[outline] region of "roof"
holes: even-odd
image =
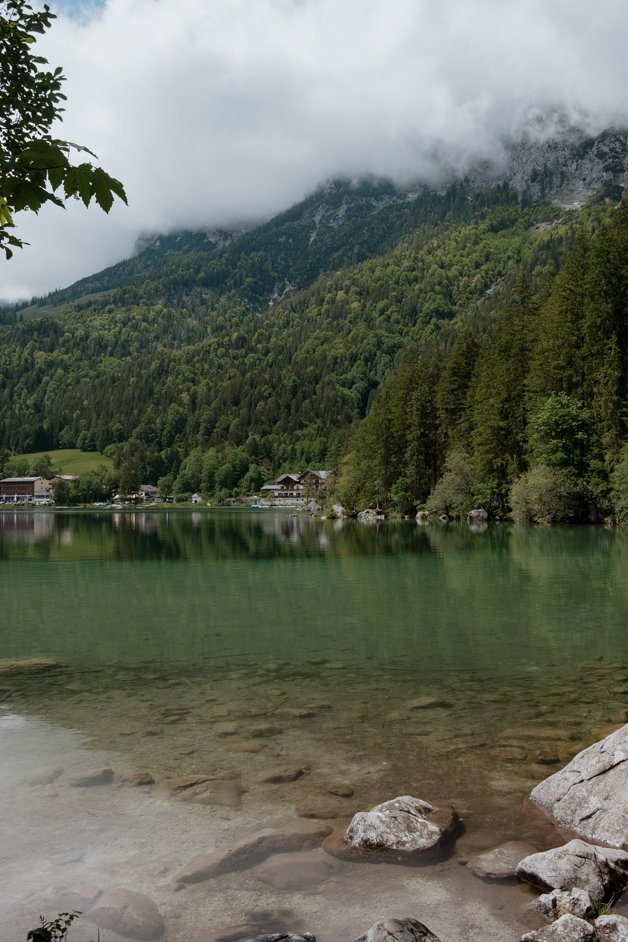
[[[18,477],[8,478],[0,480],[0,484],[30,483],[33,483],[39,480],[45,480],[40,476],[29,476],[25,477]]]
[[[275,481],[279,482],[287,478],[289,478],[297,483],[300,477],[299,473],[284,473],[279,476]]]

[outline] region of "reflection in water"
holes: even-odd
[[[226,878],[210,890],[173,894],[163,886],[184,860],[265,826],[296,818],[295,808],[330,801],[329,784],[347,784],[354,790],[331,823],[400,792],[456,805],[468,829],[455,850],[459,859],[504,839],[525,838],[541,846],[553,837],[523,813],[522,799],[532,786],[627,713],[628,534],[593,529],[531,530],[491,527],[479,534],[464,526],[376,525],[261,512],[134,512],[118,514],[0,513],[0,597],[2,658],[50,657],[61,665],[40,675],[0,673],[0,702],[6,709],[0,728],[0,819],[21,855],[21,880],[29,871],[29,854],[39,853],[29,905],[40,911],[41,893],[87,876],[148,891],[171,916],[169,942],[187,939],[189,927],[244,921],[262,892],[271,906],[286,906],[325,942],[357,937],[369,924],[363,913],[383,897],[430,924],[427,913],[408,908],[407,899],[424,900],[431,868],[410,877],[382,870],[369,883],[368,870],[347,865],[330,885],[305,894],[274,893],[253,874]],[[154,793],[133,799],[128,790],[74,792],[62,783],[34,792],[19,786],[29,769],[47,763],[75,769],[103,764],[150,771],[158,781],[179,774],[226,772],[239,775],[245,791],[241,808],[182,806],[159,802]],[[450,899],[484,892],[465,885],[466,869],[445,863],[431,875],[437,884],[452,880],[442,905],[450,913]],[[263,784],[264,775],[277,768],[306,768],[299,780],[279,786]],[[475,931],[441,933],[443,937],[510,939],[518,932],[485,932],[480,924]],[[27,820],[41,828],[39,843],[19,825]],[[67,854],[52,846],[63,842],[63,821],[67,829]],[[80,851],[84,859],[72,864],[57,862]],[[47,830],[46,817],[62,822]],[[334,891],[343,899],[334,912]]]

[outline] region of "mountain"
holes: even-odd
[[[536,297],[548,292],[570,250],[576,223],[588,234],[608,226],[622,184],[628,181],[626,133],[613,131],[592,140],[572,133],[560,142],[523,141],[506,149],[504,162],[484,166],[435,190],[420,186],[401,188],[382,180],[335,180],[286,212],[249,231],[178,233],[146,239],[132,258],[17,310],[6,310],[0,333],[0,440],[12,452],[69,447],[106,449],[120,470],[152,483],[164,475],[181,490],[229,491],[252,489],[276,470],[291,466],[339,467],[349,439],[349,429],[371,412],[379,386],[390,382],[408,359],[450,354],[463,327],[472,331],[480,347],[513,298],[522,274]],[[442,471],[446,447],[434,467]]]

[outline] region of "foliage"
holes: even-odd
[[[32,942],[64,942],[67,936],[69,929],[81,913],[78,911],[60,913],[54,920],[47,920],[42,916],[40,916],[40,926],[30,931],[27,936],[27,940],[32,940]]]
[[[451,451],[445,463],[444,472],[430,494],[426,502],[427,509],[434,513],[461,518],[466,516],[473,507],[475,502],[475,484],[469,455],[461,451]]]
[[[24,0],[0,0],[0,246],[8,260],[12,255],[12,249],[22,247],[24,243],[13,233],[15,213],[24,210],[37,212],[46,202],[62,207],[68,198],[81,199],[86,206],[94,199],[106,213],[110,210],[115,196],[126,202],[123,185],[100,168],[87,161],[74,165],[70,158],[72,151],[96,156],[86,148],[51,136],[51,128],[61,119],[65,97],[61,90],[65,79],[60,66],[50,70],[46,59],[34,53],[36,38],[48,31],[55,16],[46,4],[40,12]]]
[[[544,464],[549,467],[566,469],[571,468],[579,475],[584,475],[592,433],[592,415],[582,404],[561,392],[550,396],[540,409],[530,417],[528,424],[528,434],[531,458],[535,463]]]
[[[562,468],[539,464],[519,477],[512,486],[509,497],[514,522],[521,524],[542,524],[567,523],[579,518],[586,501],[586,495],[583,483],[571,468]]]
[[[620,458],[613,471],[610,478],[610,496],[616,521],[620,524],[624,525],[628,524],[628,443],[623,447]]]

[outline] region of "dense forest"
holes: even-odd
[[[114,460],[117,484],[154,483],[181,495],[196,490],[219,497],[253,492],[279,471],[315,467],[333,470],[337,496],[352,509],[372,504],[405,514],[423,505],[441,513],[462,514],[474,504],[524,520],[599,518],[621,510],[622,479],[628,478],[627,427],[627,210],[616,189],[606,189],[579,211],[529,201],[505,185],[482,189],[456,184],[441,192],[403,192],[386,183],[337,181],[269,223],[246,233],[186,233],[153,239],[134,258],[32,304],[3,311],[0,329],[0,435],[6,472],[9,454],[69,447],[103,451]],[[83,497],[112,484],[95,476],[81,485]]]

